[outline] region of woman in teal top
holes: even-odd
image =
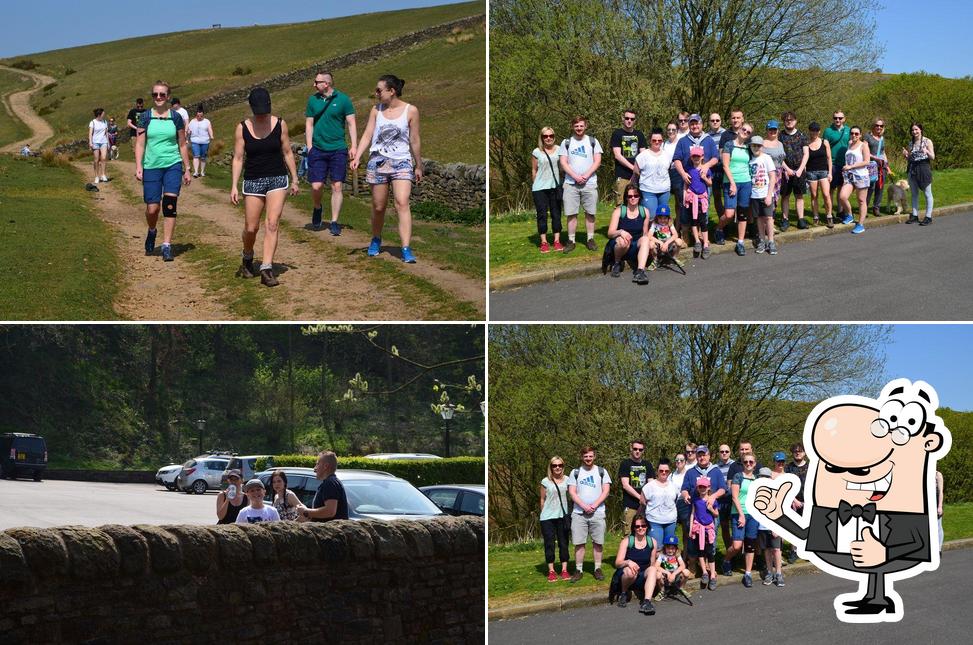
[[[737,234],[736,253],[740,256],[745,255],[744,242],[751,195],[751,180],[749,168],[750,154],[748,143],[754,127],[749,123],[743,123],[733,140],[726,143],[721,153],[721,159],[724,176],[723,193],[725,210],[719,225],[724,226],[734,219],[737,223]]]
[[[751,571],[755,553],[757,549],[758,521],[746,512],[746,502],[749,488],[755,477],[756,458],[749,454],[742,458],[743,471],[734,475],[731,485],[732,500],[731,509],[731,516],[732,546],[727,550],[723,564],[724,575],[729,575],[731,568],[731,561],[733,557],[743,551],[745,555],[745,571],[742,584],[749,589],[752,585]]]
[[[567,493],[567,478],[564,473],[565,469],[564,460],[557,455],[549,460],[548,476],[541,480],[540,495],[540,519],[546,560],[548,567],[548,580],[555,583],[559,577],[554,570],[554,548],[556,539],[561,565],[560,579],[565,580],[571,579],[567,569],[569,557],[568,548],[568,522],[569,513]]]
[[[177,201],[180,190],[180,177],[187,187],[192,180],[186,138],[185,124],[180,114],[168,107],[169,85],[162,81],[157,81],[152,88],[153,107],[142,113],[139,119],[135,149],[136,178],[143,183],[143,198],[146,205],[146,218],[148,229],[145,241],[145,254],[153,255],[156,237],[156,226],[161,209],[164,219],[164,237],[162,247],[163,261],[173,261],[171,242],[177,211]]]
[[[559,170],[559,162],[560,148],[556,141],[554,130],[549,127],[543,127],[539,133],[538,147],[533,150],[531,162],[532,176],[532,192],[537,218],[537,229],[540,239],[540,253],[548,253],[550,249],[547,238],[547,213],[550,212],[555,251],[564,251],[559,239],[561,229],[561,201],[556,193],[561,181]]]

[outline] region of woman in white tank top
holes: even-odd
[[[401,97],[404,81],[393,75],[386,75],[379,78],[375,91],[379,103],[370,112],[369,119],[361,140],[371,142],[365,179],[372,188],[372,239],[367,252],[370,257],[378,256],[381,251],[381,237],[391,183],[398,220],[398,228],[402,246],[401,255],[402,262],[415,263],[416,259],[410,247],[411,235],[411,218],[410,199],[413,181],[421,181],[424,169],[420,153],[419,116],[416,107],[402,101]],[[365,149],[362,144],[351,162],[351,169],[357,169]]]
[[[867,212],[867,194],[870,182],[869,178],[868,165],[870,161],[870,153],[869,146],[863,141],[861,129],[857,126],[851,128],[849,146],[845,156],[845,164],[843,170],[843,178],[844,182],[839,192],[839,196],[842,212],[851,213],[850,197],[853,191],[857,193],[859,208],[859,216],[858,223],[850,230],[854,234],[862,234],[865,230],[864,224]]]

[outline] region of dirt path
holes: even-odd
[[[30,97],[46,85],[56,82],[56,79],[38,73],[0,65],[0,69],[31,77],[34,81],[34,86],[30,89],[13,93],[3,98],[13,114],[27,125],[33,133],[30,138],[5,146],[0,152],[17,152],[23,147],[24,143],[30,143],[31,147],[36,149],[53,135],[53,130],[45,120],[34,112],[30,105]]]

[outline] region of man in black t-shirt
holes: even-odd
[[[300,514],[301,521],[311,520],[321,522],[337,519],[348,519],[348,509],[347,498],[343,486],[336,476],[337,460],[335,453],[331,451],[322,451],[314,467],[316,477],[322,481],[315,495],[311,509],[304,509]]]
[[[631,441],[630,450],[631,457],[622,461],[618,471],[618,479],[621,480],[624,512],[623,519],[623,529],[624,535],[629,535],[632,521],[642,505],[641,500],[641,490],[648,480],[656,476],[652,463],[642,460],[645,448],[644,442],[640,440]]]
[[[611,137],[610,144],[613,153],[615,168],[615,185],[616,205],[623,205],[625,188],[630,182],[632,177],[635,157],[643,150],[647,148],[647,144],[644,134],[639,130],[634,129],[636,114],[633,110],[624,110],[623,115],[623,127],[614,130]]]
[[[145,111],[143,103],[143,99],[140,97],[135,100],[135,106],[127,113],[127,124],[129,128],[130,138],[134,149],[138,125],[141,113]]]

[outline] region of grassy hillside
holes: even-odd
[[[30,133],[29,129],[19,120],[13,117],[5,103],[0,109],[0,146],[28,137]],[[4,70],[0,70],[0,96],[4,96],[10,93],[30,88],[33,84],[29,77]]]
[[[485,152],[485,31],[464,34],[465,40],[443,37],[374,63],[358,65],[336,73],[336,86],[351,97],[355,104],[359,134],[363,133],[374,98],[374,89],[377,78],[384,73],[393,73],[407,80],[402,99],[419,107],[421,119],[422,153],[424,157],[449,162],[483,163]],[[273,93],[273,110],[287,121],[292,131],[303,131],[305,103],[312,90],[310,78],[307,83]],[[237,123],[251,114],[248,104],[244,102],[209,114],[216,136],[225,142],[228,150],[232,145],[232,134]],[[303,141],[303,136],[296,136],[294,140]]]
[[[172,84],[174,94],[190,105],[193,99],[256,82],[262,79],[426,27],[486,11],[483,1],[392,12],[385,12],[303,23],[213,30],[208,29],[150,36],[14,57],[5,63],[27,57],[39,66],[36,70],[58,78],[58,85],[34,97],[33,105],[48,119],[55,131],[55,140],[72,140],[85,136],[84,127],[91,117],[91,109],[99,105],[122,120],[136,95],[147,96],[153,81],[163,79]],[[239,67],[250,72],[242,75],[232,74]],[[408,79],[408,71],[400,74]]]

